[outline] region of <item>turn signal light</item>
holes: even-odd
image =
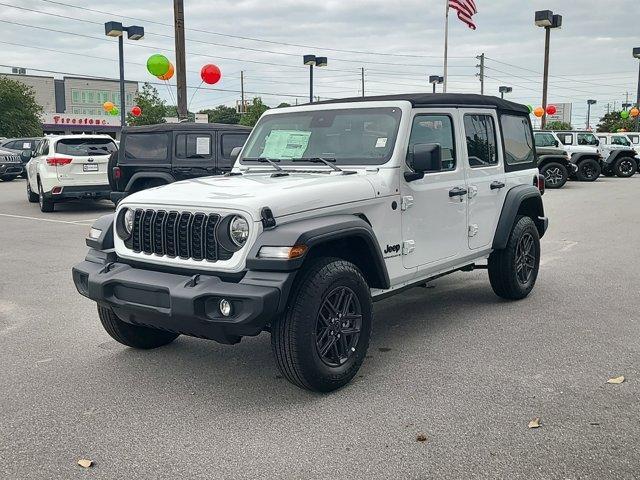
[[[542,196],[545,192],[545,178],[543,175],[539,174],[534,177],[534,186],[536,186],[540,192]]]
[[[264,246],[259,249],[258,257],[261,258],[281,259],[283,260],[300,258],[306,253],[307,249],[307,245],[297,245],[292,247],[286,247]]]
[[[70,164],[72,162],[72,158],[68,157],[50,157],[46,159],[47,164],[51,166],[62,166]]]

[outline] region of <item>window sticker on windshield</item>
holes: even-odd
[[[377,148],[382,148],[386,147],[387,142],[387,138],[385,137],[380,137],[379,139],[378,137],[375,146]]]
[[[197,137],[196,142],[196,154],[199,155],[209,155],[211,150],[210,149],[210,138],[209,136],[206,136],[202,137]]]
[[[279,130],[272,130],[266,139],[264,149],[261,156],[273,159],[278,159],[301,158],[307,148],[311,132],[307,131]]]
[[[22,148],[25,149],[30,149],[31,147],[31,143],[29,142],[23,142]]]

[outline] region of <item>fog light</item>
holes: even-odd
[[[221,314],[226,317],[230,316],[232,311],[232,307],[231,303],[227,300],[225,299],[221,299],[219,303],[219,309]]]

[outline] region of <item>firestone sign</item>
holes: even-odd
[[[42,115],[42,123],[46,125],[67,126],[79,126],[116,127],[120,127],[120,119],[115,117],[109,117],[91,116],[79,114],[46,113]]]

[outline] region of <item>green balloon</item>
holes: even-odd
[[[627,111],[622,111],[620,114],[620,115],[622,119],[626,119],[629,118],[629,112]]]
[[[529,111],[530,115],[533,111],[533,107],[531,105],[527,105],[527,107]]]
[[[164,55],[158,54],[154,54],[148,58],[147,63],[147,68],[150,73],[155,76],[160,76],[165,75],[169,71],[170,67],[170,63],[168,59]]]
[[[119,109],[116,107],[114,107],[109,113],[110,115],[115,116],[119,115]]]

